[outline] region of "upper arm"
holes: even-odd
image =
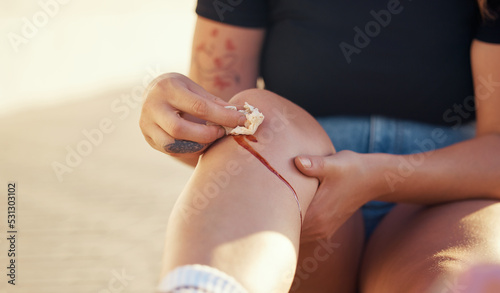
[[[471,49],[471,59],[474,82],[477,123],[477,136],[494,133],[500,135],[500,44],[495,44],[474,40]]]
[[[217,96],[222,98],[227,101],[235,94],[245,89],[256,87],[256,83],[259,72],[259,67],[260,55],[265,33],[265,29],[261,28],[244,28],[225,24],[214,21],[198,16],[193,41],[191,65],[189,77],[208,91]]]

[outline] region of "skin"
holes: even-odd
[[[290,287],[299,249],[301,223],[297,204],[293,195],[286,185],[269,171],[256,159],[238,145],[232,137],[227,136],[211,146],[200,159],[190,180],[173,209],[167,229],[164,264],[164,274],[178,266],[195,263],[212,266],[233,276],[250,292],[285,292]],[[246,101],[259,108],[266,118],[255,134],[258,142],[251,144],[292,186],[297,193],[302,209],[306,212],[318,185],[318,179],[305,176],[296,169],[293,163],[293,158],[304,151],[312,152],[318,155],[327,155],[333,153],[334,149],[328,137],[313,117],[297,106],[283,98],[264,90],[251,89],[243,92],[232,98],[231,102],[238,103]],[[321,255],[328,255],[334,252],[320,251]],[[298,143],[301,141],[310,141],[315,143]],[[329,257],[324,262],[329,263]],[[338,246],[334,245],[332,251]]]
[[[380,200],[400,203],[378,227],[367,246],[362,263],[361,284],[362,292],[424,292],[445,275],[456,275],[465,270],[473,263],[488,262],[500,267],[500,247],[490,243],[500,243],[500,232],[495,223],[500,220],[500,167],[500,117],[493,112],[500,107],[500,90],[491,84],[486,85],[479,82],[488,76],[494,81],[500,81],[500,46],[474,41],[471,51],[472,66],[475,83],[477,108],[477,133],[475,138],[444,148],[423,154],[424,159],[409,176],[403,177],[400,168],[401,160],[411,161],[412,156],[381,154],[349,154],[352,164],[346,168],[347,160],[339,157],[343,152],[324,158],[302,156],[312,162],[310,168],[298,167],[306,174],[320,178],[322,183],[311,206],[321,223],[331,223],[317,226],[317,235],[329,235],[334,232],[338,224],[332,224],[338,216],[338,202],[325,192],[334,189],[333,193],[364,197],[361,201]],[[385,174],[398,174],[404,179],[389,183]],[[364,187],[355,182],[366,182]],[[404,205],[404,203],[418,204],[413,206]],[[492,90],[486,91],[487,86]]]
[[[360,283],[362,292],[424,292],[438,285],[444,276],[456,275],[470,267],[470,262],[483,262],[481,255],[496,267],[500,264],[500,248],[490,243],[500,243],[500,233],[495,225],[500,219],[500,169],[500,117],[497,113],[500,108],[500,46],[474,41],[471,50],[471,56],[476,95],[477,134],[474,139],[425,154],[425,158],[408,177],[400,172],[401,159],[410,160],[416,157],[381,154],[360,154],[344,151],[328,156],[319,156],[309,149],[317,144],[300,138],[292,143],[279,140],[278,152],[269,151],[265,157],[285,155],[282,159],[290,160],[292,153],[287,148],[297,144],[295,163],[296,168],[285,168],[286,177],[299,171],[306,176],[319,179],[320,185],[312,190],[298,178],[290,181],[295,188],[305,188],[300,197],[307,211],[304,218],[296,279],[301,281],[300,286],[292,286],[294,292],[355,292],[359,259],[361,263]],[[217,126],[205,126],[204,120],[231,127],[242,123],[236,112],[224,109],[229,98],[245,89],[255,87],[257,76],[260,51],[265,31],[257,29],[243,29],[198,18],[193,44],[193,60],[189,78],[175,74],[168,74],[158,78],[147,93],[141,120],[141,128],[148,142],[155,148],[194,166],[200,155],[216,140],[223,136]],[[362,226],[358,209],[369,200],[382,200],[400,203],[378,227],[367,246],[363,247]],[[308,256],[313,256],[318,244],[317,239],[333,239],[346,249],[339,258],[334,254],[325,261],[317,262],[317,267],[305,277],[304,270]],[[206,260],[206,251],[201,246],[189,252],[200,251],[199,255],[190,261],[207,263],[238,277],[243,284],[253,289],[250,275],[239,276],[238,267],[225,267],[225,263],[231,264],[229,255],[239,253],[238,247],[248,247],[236,245],[221,261]],[[291,244],[297,253],[297,224],[292,219],[284,226],[272,230],[288,238],[276,241],[284,247]],[[237,149],[225,149],[217,156],[220,145],[237,145],[224,137],[206,152],[207,158],[213,158],[213,165],[221,164]],[[197,152],[171,152],[177,148],[167,147],[177,140],[187,140],[207,145]],[[191,196],[191,191],[204,185],[199,168],[209,168],[199,165],[193,178],[180,199]],[[225,203],[238,206],[238,199],[244,202],[256,192],[239,189],[234,193],[241,197]],[[207,218],[212,223],[215,214],[232,209],[220,208],[209,213],[205,210],[196,217],[202,222]],[[182,225],[174,213],[168,225],[171,239],[183,234],[169,225]],[[292,204],[276,222],[282,222],[297,210]],[[285,266],[298,258],[291,252],[280,259]],[[225,70],[217,82],[211,71],[212,67]],[[259,182],[270,184],[275,178],[266,172]],[[262,216],[261,228],[273,222],[273,217]],[[166,261],[165,272],[185,261],[171,262]],[[256,266],[263,270],[252,271],[255,281],[268,266]],[[181,247],[176,254],[169,248],[168,255],[185,256]],[[211,250],[228,239],[216,238]],[[262,101],[253,101],[265,110],[269,105]],[[210,49],[209,53],[194,49],[203,45]],[[197,234],[187,234],[184,241],[195,239]],[[395,180],[387,180],[385,174],[396,174]],[[226,232],[225,237],[235,240],[233,232]],[[235,98],[231,103],[241,105],[243,101]],[[231,39],[231,46],[223,45]],[[487,84],[483,81],[489,79],[493,81]],[[242,183],[237,179],[230,182]]]

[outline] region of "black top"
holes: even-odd
[[[470,60],[470,47],[473,37],[485,42],[500,43],[500,21],[483,22],[480,18],[476,0],[363,0],[340,1],[324,0],[198,0],[197,13],[201,16],[228,24],[245,27],[266,27],[267,33],[261,59],[261,73],[267,89],[283,96],[303,107],[314,116],[339,115],[381,115],[430,123],[454,125],[460,112],[471,110],[470,102],[473,89]],[[470,113],[469,120],[474,118],[474,113]],[[458,110],[456,105],[466,105]]]

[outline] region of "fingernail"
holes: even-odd
[[[244,125],[246,121],[247,121],[246,116],[240,116],[239,120],[238,121],[238,125]]]
[[[306,168],[310,168],[312,165],[311,161],[307,158],[300,157],[299,160],[303,167]]]

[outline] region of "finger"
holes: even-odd
[[[232,104],[229,103],[225,101],[220,98],[213,96],[214,100],[213,98],[214,103],[215,103],[223,107],[227,107],[229,106],[238,108],[236,109],[238,110],[245,110],[244,105]],[[246,118],[243,122],[243,119],[239,125],[244,125]],[[235,110],[229,109],[233,111]]]
[[[225,100],[212,94],[206,90],[198,84],[193,82],[191,82],[187,84],[187,88],[196,94],[197,94],[207,99],[211,100],[215,103],[223,107],[232,106],[236,106],[239,110],[244,109],[243,105],[239,105],[231,104]]]
[[[157,150],[161,152],[166,153],[165,149],[162,147],[173,141],[175,140],[170,136],[162,129],[157,124],[153,123],[150,123],[144,127],[143,128],[143,134],[146,140],[150,146]]]
[[[187,88],[196,94],[207,99],[211,100],[215,103],[223,107],[229,106],[232,104],[230,104],[226,101],[214,95],[207,91],[202,87],[198,84],[193,82],[187,84]]]
[[[154,117],[154,120],[159,127],[172,138],[180,140],[187,140],[202,143],[210,143],[225,135],[225,131],[222,127],[218,126],[201,124],[189,121],[181,117],[178,112],[176,112],[172,109],[168,110],[162,111],[157,111],[153,113]]]
[[[208,99],[215,101],[213,102],[223,107],[225,107],[230,106],[235,107],[239,110],[244,110],[244,105],[233,104],[229,103],[222,99],[209,93],[208,93],[206,97]],[[245,124],[243,120],[243,124],[239,124],[241,125]]]
[[[299,170],[301,172],[306,176],[319,178],[321,180],[326,174],[326,168],[325,157],[319,156],[297,156],[294,160],[296,166]]]
[[[200,143],[192,141],[186,140],[182,140],[174,139],[174,141],[164,146],[163,149],[169,154],[176,156],[176,155],[189,154],[196,154],[201,152],[205,149],[211,144],[209,143]]]
[[[157,125],[156,124],[149,127],[149,133],[153,136],[145,135],[146,140],[152,147],[161,152],[171,155],[175,156],[185,154],[194,154],[202,152],[211,144],[209,143],[199,143],[192,141],[176,139],[170,136]]]
[[[243,113],[225,108],[220,103],[224,104],[214,96],[206,98],[203,97],[194,93],[188,89],[184,88],[180,88],[171,100],[171,105],[175,108],[181,111],[210,122],[230,127],[234,127],[245,124],[246,117]]]
[[[141,131],[145,139],[150,146],[157,150],[164,152],[163,150],[159,149],[159,148],[153,137],[160,137],[167,136],[167,134],[157,125],[149,119],[145,118],[142,114],[139,122]]]
[[[151,147],[163,153],[166,153],[164,149],[158,146],[153,139],[149,136],[144,135],[145,139]]]

